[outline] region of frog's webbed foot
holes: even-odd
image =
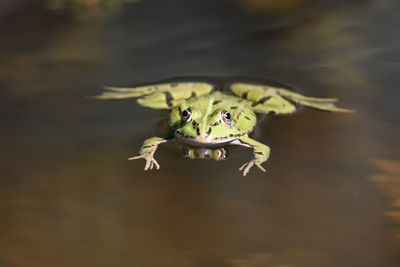
[[[146,161],[145,167],[144,170],[150,170],[156,167],[156,169],[160,169],[160,165],[158,163],[154,158],[154,154],[157,149],[159,144],[169,141],[168,139],[164,139],[159,137],[153,137],[145,140],[140,151],[138,156],[136,156],[128,158],[128,160],[145,159]]]
[[[128,160],[133,160],[143,158],[146,160],[146,164],[144,170],[149,170],[153,169],[154,165],[157,169],[160,169],[160,165],[158,163],[154,158],[153,155],[141,155],[137,156],[128,158]]]
[[[242,165],[239,169],[239,171],[242,171],[243,169],[243,176],[246,176],[250,169],[251,168],[254,166],[256,166],[261,170],[264,172],[266,172],[266,171],[261,165],[261,163],[256,160],[252,160]]]

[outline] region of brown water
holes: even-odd
[[[398,92],[400,5],[394,1],[322,1],[317,4],[305,1],[293,10],[273,10],[257,6],[258,1],[247,1],[255,10],[233,1],[142,1],[111,9],[53,11],[22,3],[1,17],[0,68],[0,266],[53,266],[58,267],[87,266],[214,266],[218,267],[311,266],[383,266],[400,266],[400,248],[396,246],[394,225],[384,215],[391,200],[369,179],[376,171],[370,160],[400,158]],[[245,178],[236,170],[252,156],[249,150],[239,148],[224,162],[184,160],[174,143],[161,146],[156,156],[162,168],[158,171],[143,172],[144,161],[126,161],[128,157],[136,154],[144,139],[157,134],[162,112],[141,108],[134,101],[106,102],[90,100],[86,96],[98,94],[103,85],[121,86],[152,82],[174,77],[194,75],[266,77],[296,85],[307,95],[339,97],[342,106],[357,109],[355,114],[333,114],[304,109],[295,115],[268,118],[259,125],[256,139],[272,147],[271,159],[265,164],[266,174],[255,169]]]

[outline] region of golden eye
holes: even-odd
[[[191,119],[192,113],[192,112],[191,108],[189,108],[184,110],[183,110],[181,114],[182,119],[187,122]]]
[[[232,115],[231,117],[231,113],[225,110],[222,110],[221,115],[222,119],[224,123],[229,125],[231,121]]]

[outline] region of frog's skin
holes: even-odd
[[[139,155],[128,159],[132,160],[142,158],[146,160],[145,170],[161,167],[154,158],[154,154],[159,144],[175,140],[195,148],[187,150],[186,156],[190,158],[208,158],[220,160],[225,158],[224,146],[233,145],[248,147],[253,149],[253,158],[239,169],[245,176],[253,166],[257,166],[260,170],[265,171],[261,164],[268,159],[270,152],[269,147],[248,137],[257,123],[256,113],[264,113],[287,114],[295,112],[298,104],[315,109],[334,112],[351,112],[348,110],[334,106],[337,99],[307,97],[279,86],[272,86],[259,84],[233,83],[229,85],[230,92],[216,91],[216,86],[210,83],[202,82],[177,82],[141,86],[132,88],[124,88],[106,87],[106,91],[95,98],[111,100],[115,99],[138,98],[137,102],[143,106],[156,109],[170,109],[168,126],[169,132],[165,137],[152,137],[144,141]]]

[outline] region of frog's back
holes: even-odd
[[[243,99],[236,97],[237,96],[227,94],[222,92],[217,91],[210,94],[192,98],[186,101],[187,105],[190,106],[196,106],[204,115],[210,106],[210,102],[212,104],[211,108],[213,112],[214,111],[218,109],[222,109],[231,107],[232,106],[237,106],[239,102],[244,102]]]

